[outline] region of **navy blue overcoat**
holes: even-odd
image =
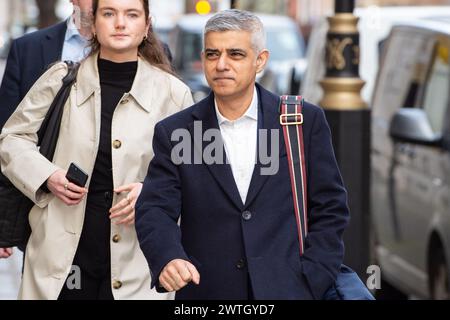
[[[246,202],[242,203],[229,164],[174,164],[171,158],[172,149],[177,143],[170,138],[176,129],[186,129],[194,136],[194,121],[202,121],[202,130],[219,129],[214,104],[213,94],[197,104],[160,122],[155,129],[153,145],[155,156],[151,162],[141,195],[136,206],[136,228],[141,248],[149,264],[153,280],[151,285],[159,287],[158,277],[165,265],[174,259],[187,259],[197,267],[201,277],[200,285],[190,284],[176,294],[178,300],[205,299],[243,300],[249,298],[251,288],[254,299],[320,299],[335,280],[344,256],[343,233],[349,219],[346,193],[333,151],[330,132],[322,109],[307,103],[303,106],[304,122],[303,126],[307,172],[309,231],[306,239],[304,256],[300,256],[298,236],[285,146],[278,113],[279,98],[258,85],[259,105],[259,129],[279,129],[279,170],[277,174],[268,176],[260,175],[262,163],[256,163]],[[192,147],[193,153],[201,149]]]

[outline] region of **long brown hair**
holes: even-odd
[[[161,42],[153,31],[152,25],[150,25],[147,36],[143,41],[138,48],[139,55],[147,61],[152,65],[172,75],[177,76],[164,50]],[[100,49],[100,44],[98,41],[97,37],[93,36],[90,42],[91,54],[96,54]],[[146,21],[149,21],[150,17],[149,0],[140,0],[142,3],[144,8]],[[93,18],[95,24],[97,9],[98,11],[99,1],[101,0],[93,0]]]

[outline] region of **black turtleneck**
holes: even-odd
[[[112,149],[111,128],[114,111],[124,94],[130,91],[137,71],[137,62],[115,63],[106,60],[98,59],[98,66],[101,89],[101,122],[99,148],[93,171],[87,199],[87,205],[83,228],[74,263],[80,267],[85,276],[98,279],[110,279],[110,230],[111,222],[109,216],[109,211],[112,204],[113,190],[112,159]]]
[[[113,191],[112,161],[111,154],[112,146],[111,127],[114,111],[124,94],[130,91],[137,71],[137,61],[133,62],[118,63],[98,58],[98,67],[100,79],[101,93],[101,125],[99,149],[95,164],[89,189],[91,193]]]

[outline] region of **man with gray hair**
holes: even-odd
[[[314,105],[304,103],[303,122],[305,161],[308,176],[306,181],[307,195],[308,233],[303,244],[304,251],[301,255],[288,162],[288,153],[283,138],[279,109],[280,99],[256,83],[256,75],[263,71],[270,54],[265,48],[264,28],[258,17],[251,13],[237,10],[227,10],[212,16],[205,28],[202,58],[205,75],[212,90],[210,96],[191,107],[160,122],[155,128],[153,144],[155,156],[151,162],[136,209],[136,228],[141,248],[149,263],[154,286],[161,291],[176,291],[176,299],[214,299],[235,300],[258,299],[321,299],[336,279],[344,254],[342,234],[349,220],[346,194],[333,151],[329,129],[323,111]],[[271,151],[271,162],[277,161],[276,169],[269,174],[263,172],[267,164],[261,155],[262,149]],[[203,157],[203,162],[194,165],[188,158]],[[215,148],[212,157],[216,160],[213,164],[208,157],[212,144]],[[177,157],[173,155],[181,143],[185,146]],[[178,145],[180,136],[186,138]],[[269,130],[271,139],[266,140]]]

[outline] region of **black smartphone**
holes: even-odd
[[[75,184],[80,187],[85,187],[86,183],[88,179],[88,174],[87,174],[80,168],[76,165],[76,164],[72,163],[71,164],[66,175],[66,178],[71,182]]]

